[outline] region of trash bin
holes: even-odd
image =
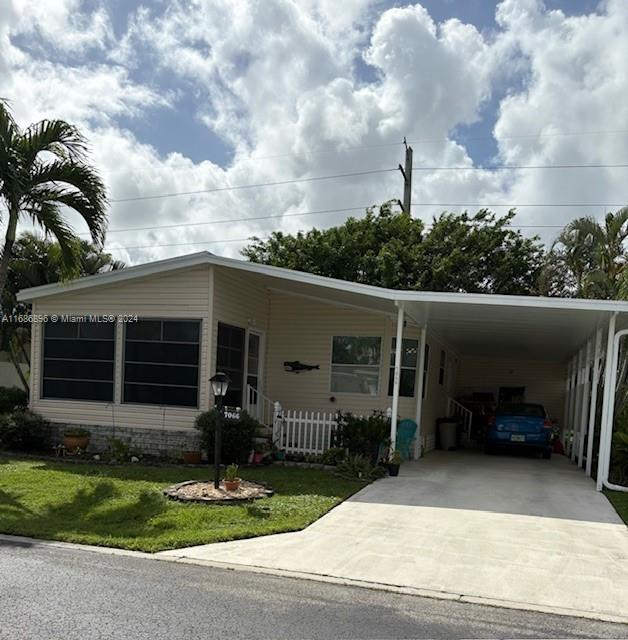
[[[456,449],[457,441],[457,430],[458,424],[456,420],[452,418],[453,419],[446,419],[439,422],[439,437],[441,449],[447,451]]]

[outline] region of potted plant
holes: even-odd
[[[90,440],[90,432],[83,428],[74,428],[64,431],[63,436],[63,444],[66,449],[71,452],[87,450]]]
[[[191,465],[197,465],[201,464],[202,460],[202,455],[200,450],[190,450],[183,452],[183,460],[184,464]]]
[[[390,476],[394,477],[398,476],[401,463],[402,463],[402,458],[401,454],[399,450],[395,450],[391,456],[390,456],[386,465]]]
[[[239,489],[241,482],[241,478],[238,477],[238,472],[239,468],[237,464],[231,464],[226,468],[224,478],[224,486],[227,491],[231,492],[236,491]]]
[[[265,443],[257,443],[254,448],[253,461],[254,464],[261,464],[264,458],[268,452],[268,445]]]

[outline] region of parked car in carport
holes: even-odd
[[[524,448],[540,452],[546,460],[552,457],[552,443],[553,423],[549,418],[543,406],[539,404],[522,403],[499,405],[494,415],[489,418],[485,434],[484,445],[485,453],[491,453],[501,448]]]

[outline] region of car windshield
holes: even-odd
[[[497,409],[496,413],[500,415],[510,415],[530,417],[545,417],[546,415],[543,406],[536,404],[506,404],[501,406]]]

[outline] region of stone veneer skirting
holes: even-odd
[[[194,450],[199,450],[200,446],[199,432],[193,429],[187,430],[135,428],[120,426],[110,426],[83,424],[66,424],[52,423],[51,428],[52,445],[62,443],[63,432],[69,429],[84,428],[91,432],[90,443],[87,451],[95,453],[105,451],[109,448],[109,439],[114,437],[122,441],[135,451],[148,455],[175,457],[180,458],[183,451]]]

